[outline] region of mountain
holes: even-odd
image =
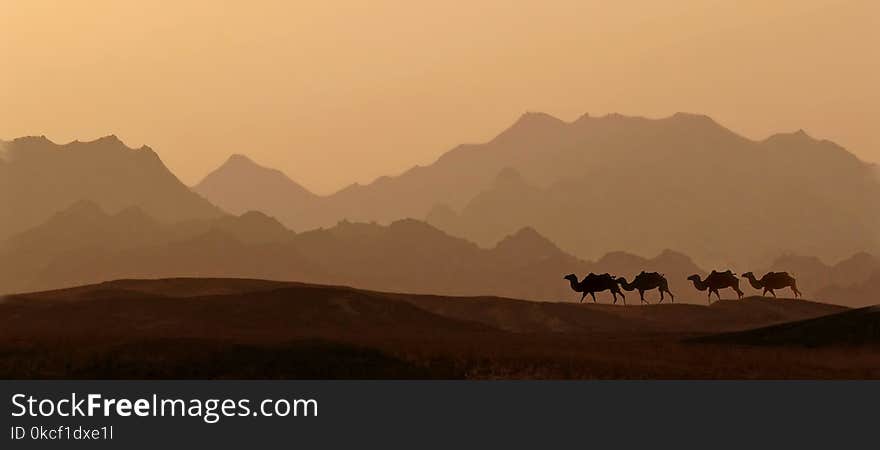
[[[487,249],[444,232],[424,222],[412,219],[399,220],[387,225],[341,221],[334,227],[295,234],[272,218],[258,212],[166,224],[156,221],[135,207],[111,215],[91,202],[79,202],[40,225],[0,243],[0,291],[18,292],[65,287],[122,278],[205,277],[243,277],[347,285],[379,290],[445,295],[491,295],[538,300],[574,300],[578,298],[562,275],[612,272],[630,278],[644,268],[666,272],[678,301],[703,301],[703,296],[686,285],[683,278],[692,273],[703,273],[685,256],[666,251],[652,260],[632,255],[621,262],[613,262],[610,256],[595,262],[583,261],[567,253],[532,228],[523,228],[503,238],[496,246]],[[608,301],[601,293],[599,301]]]
[[[792,250],[829,259],[838,259],[858,251],[878,248],[880,209],[864,207],[880,200],[880,185],[870,175],[870,167],[831,142],[814,140],[802,132],[778,135],[759,142],[743,139],[705,117],[679,114],[666,119],[652,120],[622,117],[584,118],[567,125],[562,133],[571,136],[563,149],[544,144],[538,151],[546,161],[533,160],[516,169],[543,188],[527,190],[521,185],[496,183],[467,202],[458,217],[447,215],[446,226],[458,235],[473,239],[481,245],[490,244],[512,227],[531,225],[574,254],[587,257],[618,249],[649,254],[667,248],[678,248],[704,264],[721,266],[766,263],[769,256]]]
[[[0,291],[10,292],[43,287],[50,288],[77,284],[82,281],[95,282],[115,277],[136,277],[155,272],[182,273],[214,270],[219,267],[232,268],[222,274],[228,276],[249,273],[248,264],[260,264],[255,258],[230,262],[229,258],[236,257],[234,249],[254,247],[272,255],[271,245],[282,246],[295,235],[275,220],[255,211],[238,217],[224,216],[213,219],[199,219],[170,224],[160,223],[135,206],[113,214],[107,213],[94,202],[80,201],[65,210],[55,214],[45,223],[0,242]]]
[[[521,206],[526,205],[539,204],[544,195],[543,191],[527,181],[519,170],[506,166],[496,176],[487,189],[481,192],[469,201],[461,213],[456,213],[450,208],[445,211],[439,206],[432,209],[427,215],[425,220],[446,231],[469,239],[486,246],[493,245],[502,236],[512,233],[524,226],[540,228],[540,224],[531,215],[539,212]],[[480,222],[482,227],[468,227],[469,222]],[[468,217],[468,222],[463,221],[462,217]],[[504,210],[504,214],[496,214],[500,210]]]
[[[0,204],[6,212],[0,224],[0,240],[44,222],[57,212],[83,200],[93,202],[108,211],[116,213],[130,207],[137,207],[158,221],[165,222],[219,217],[222,212],[181,183],[164,165],[153,150],[146,146],[132,150],[112,135],[89,142],[76,141],[63,145],[56,144],[42,136],[19,138],[9,142],[1,142],[4,163],[0,165]]]
[[[198,193],[229,213],[239,215],[249,211],[261,211],[288,223],[297,223],[306,210],[301,210],[317,200],[317,196],[293,181],[280,171],[260,166],[245,156],[236,154],[231,156],[225,163],[205,177],[202,181],[193,188]]]
[[[326,197],[291,198],[288,214],[272,211],[289,227],[300,229],[328,226],[342,219],[388,223],[404,217],[423,218],[450,233],[489,247],[519,228],[530,226],[581,258],[596,258],[616,249],[645,255],[675,247],[706,266],[767,265],[775,256],[791,252],[814,255],[826,260],[840,259],[860,251],[880,249],[880,209],[871,207],[880,200],[880,186],[875,169],[832,142],[814,139],[802,131],[778,134],[759,141],[743,138],[703,115],[679,113],[659,120],[613,114],[600,117],[583,116],[569,123],[541,113],[527,113],[488,143],[457,146],[426,167],[416,167],[394,177],[383,177],[367,185],[353,185]],[[262,197],[244,199],[241,208],[259,209]],[[240,184],[223,188],[247,190]],[[208,199],[219,203],[221,199],[205,193]]]

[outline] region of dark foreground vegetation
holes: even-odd
[[[597,304],[542,303],[489,297],[461,298],[377,293],[346,288],[250,280],[212,279],[172,279],[151,281],[119,281],[71,289],[13,296],[0,300],[0,378],[298,378],[321,379],[347,378],[542,379],[703,379],[880,378],[880,316],[869,309],[857,310],[799,300],[750,298],[717,302],[710,306],[671,304],[626,307]]]

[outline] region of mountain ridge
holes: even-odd
[[[515,123],[485,143],[457,145],[427,166],[416,166],[396,176],[383,176],[366,185],[352,184],[330,195],[286,202],[284,207],[264,208],[291,228],[303,230],[331,225],[342,219],[364,222],[390,223],[404,217],[426,218],[441,229],[489,247],[506,235],[526,226],[535,228],[556,243],[587,259],[615,250],[656,253],[668,247],[680,249],[704,265],[767,265],[774,256],[790,251],[837,259],[861,250],[880,250],[880,234],[869,231],[880,226],[880,215],[859,206],[880,199],[880,186],[875,169],[831,141],[817,140],[802,131],[778,133],[759,140],[742,137],[704,114],[678,113],[658,119],[611,114],[595,117],[586,114],[569,123],[544,113],[526,112]],[[729,239],[719,242],[716,234],[728,228],[751,230],[744,238],[755,243],[746,247]],[[821,237],[844,228],[856,229],[837,242],[829,242]],[[829,211],[818,218],[806,217],[811,210]],[[731,198],[729,207],[714,200],[721,197]],[[800,229],[783,224],[806,222]],[[702,204],[706,211],[697,213],[694,203]],[[779,205],[773,198],[790,199]],[[664,219],[647,222],[645,217]]]
[[[573,272],[583,275],[591,271],[608,271],[600,264],[582,260],[564,251],[533,228],[522,228],[490,248],[483,248],[416,219],[402,219],[387,225],[341,221],[334,227],[297,233],[286,229],[276,220],[259,212],[250,212],[243,215],[165,224],[153,220],[135,207],[111,215],[92,202],[80,202],[41,225],[0,243],[0,286],[8,292],[54,288],[118,278],[153,278],[173,276],[205,276],[248,277],[353,285],[366,288],[431,294],[498,295],[536,300],[567,299],[574,297],[562,275]],[[665,266],[664,270],[677,278],[671,285],[683,288],[684,273],[696,266],[676,262],[676,266]],[[618,267],[629,277],[643,266]],[[650,263],[648,259],[637,259],[636,264]]]
[[[90,201],[113,213],[135,205],[158,220],[168,222],[198,218],[219,217],[223,213],[205,199],[190,191],[164,164],[156,152],[146,145],[136,149],[128,147],[114,134],[86,142],[75,141],[65,144],[56,144],[44,136],[35,136],[19,138],[3,143],[6,162],[0,171],[0,204],[8,205],[14,213],[6,216],[0,226],[0,240],[40,224],[56,213],[80,201]]]

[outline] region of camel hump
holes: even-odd
[[[643,271],[635,278],[644,279],[650,279],[663,278],[665,277],[661,274],[657,272],[649,272]]]
[[[793,278],[792,275],[785,271],[781,271],[779,272],[770,272],[764,277],[783,278]]]
[[[732,283],[736,278],[735,274],[729,269],[721,273],[715,270],[714,269],[706,279],[707,281],[712,280],[727,280]]]

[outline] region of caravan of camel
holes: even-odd
[[[573,290],[582,294],[581,303],[588,293],[596,303],[595,293],[607,290],[612,293],[616,305],[618,294],[626,305],[625,296],[621,289],[628,291],[638,290],[641,303],[649,303],[644,296],[645,292],[655,289],[659,290],[661,304],[667,293],[673,303],[674,296],[668,287],[668,283],[664,275],[656,272],[649,272],[641,271],[630,284],[624,277],[615,277],[608,273],[600,274],[591,273],[579,282],[575,274],[566,275],[564,279],[568,280]],[[740,278],[730,270],[719,272],[714,270],[704,279],[695,274],[687,278],[699,291],[708,291],[708,299],[710,303],[713,292],[720,301],[719,290],[729,288],[735,291],[740,300],[745,294],[739,288]],[[758,280],[751,271],[742,274],[755,289],[763,289],[762,295],[769,293],[776,297],[775,290],[789,288],[793,291],[796,298],[802,296],[797,287],[795,278],[785,272],[768,272]]]

